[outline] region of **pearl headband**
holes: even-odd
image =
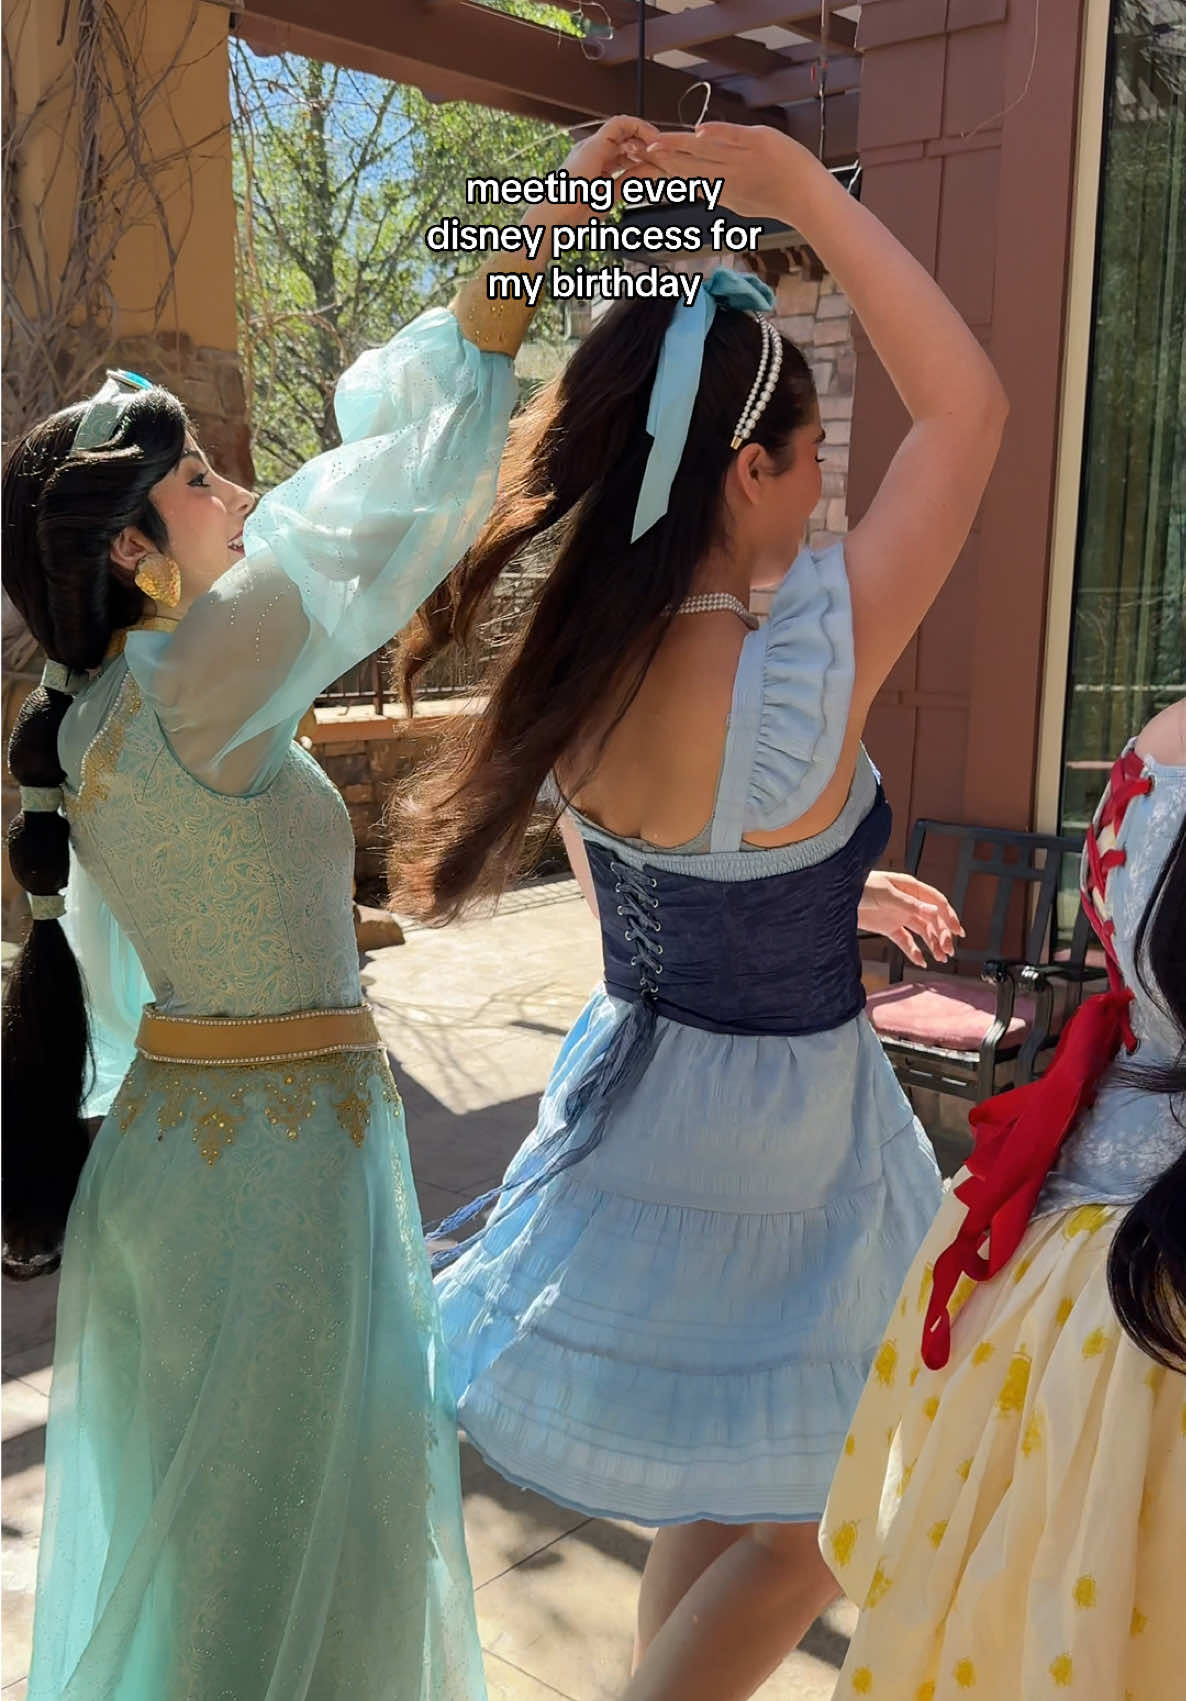
[[[731,447],[735,452],[752,436],[777,385],[783,357],[783,346],[781,337],[770,320],[755,314],[751,315],[758,324],[762,335],[762,347],[757,374],[733,435]]]

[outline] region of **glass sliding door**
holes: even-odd
[[[1097,267],[1072,624],[1060,815],[1064,830],[1086,826],[1114,755],[1154,711],[1186,692],[1186,155],[1186,9],[1181,0],[1114,0],[1097,248]]]

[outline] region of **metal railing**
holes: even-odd
[[[543,575],[536,569],[505,574],[497,589],[491,614],[482,622],[476,642],[468,651],[451,649],[428,665],[417,681],[417,696],[427,699],[464,695],[474,691],[501,650],[518,633],[534,602]],[[378,716],[400,699],[392,674],[394,645],[387,645],[343,675],[316,698],[317,706],[347,707],[369,705]]]

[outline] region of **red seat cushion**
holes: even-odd
[[[866,1009],[876,1031],[886,1038],[969,1052],[977,1051],[989,1031],[996,1008],[995,989],[979,979],[941,974],[893,985],[868,996]],[[1031,997],[1018,996],[1007,1032],[1001,1043],[1019,1044],[1032,1026],[1035,1009]]]
[[[1106,972],[1107,964],[1107,957],[1101,946],[1089,946],[1084,955],[1084,966]],[[1066,963],[1071,958],[1071,950],[1069,946],[1057,949],[1054,954],[1054,960],[1059,963]]]

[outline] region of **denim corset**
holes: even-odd
[[[743,1035],[803,1035],[828,1031],[854,1018],[865,1005],[855,915],[866,878],[888,843],[892,812],[879,787],[876,801],[849,840],[825,861],[800,869],[747,881],[719,882],[623,861],[604,845],[589,843],[587,849],[601,920],[606,989],[614,996],[652,1006],[656,1015],[715,1032]]]
[[[650,1059],[658,1017],[719,1033],[753,1036],[794,1036],[829,1031],[853,1019],[864,1006],[856,911],[866,878],[887,844],[893,815],[879,784],[875,802],[847,841],[822,863],[784,873],[735,882],[709,880],[625,860],[600,843],[586,843],[602,927],[606,990],[631,1006],[605,1052],[594,1061],[569,1092],[561,1123],[538,1146],[534,1173],[510,1186],[495,1187],[425,1232],[428,1239],[451,1234],[473,1222],[482,1210],[503,1200],[518,1204],[598,1148],[613,1104],[634,1087]],[[445,1268],[482,1237],[482,1230],[432,1256],[433,1270]]]

